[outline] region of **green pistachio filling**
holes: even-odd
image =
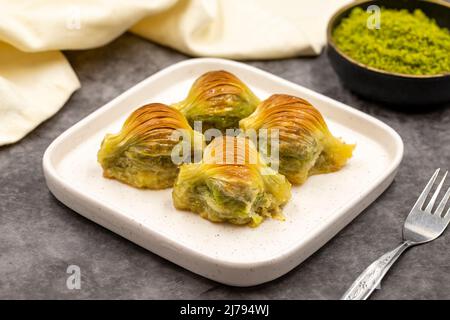
[[[151,188],[155,186],[162,188],[171,187],[176,179],[179,169],[173,162],[170,156],[143,156],[137,153],[127,151],[117,157],[110,157],[105,162],[105,175],[123,182],[130,183],[139,188]]]

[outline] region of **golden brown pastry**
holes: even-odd
[[[98,155],[98,160],[102,167],[104,176],[108,178],[113,178],[138,188],[162,189],[172,186],[179,171],[178,166],[172,159],[172,150],[179,142],[179,136],[173,135],[174,131],[181,130],[191,139],[192,149],[189,150],[189,154],[181,154],[180,157],[190,157],[195,148],[202,148],[204,143],[202,134],[194,131],[180,112],[166,105],[158,103],[152,103],[139,108],[129,116],[118,134],[107,134],[102,143]]]
[[[202,121],[202,126],[203,132],[208,129],[215,128],[225,132],[226,129],[239,128],[239,121],[252,113],[260,101],[243,82],[231,73],[223,71],[213,71],[205,73],[194,82],[186,99],[179,103],[172,105],[183,113],[192,127],[194,127],[194,121]]]
[[[276,94],[261,103],[252,115],[240,121],[240,126],[242,130],[253,129],[267,129],[270,135],[275,134],[277,129],[279,136],[279,172],[286,176],[292,184],[302,184],[309,175],[332,172],[341,169],[352,155],[355,145],[347,144],[340,139],[333,136],[330,132],[320,112],[304,99],[284,94]]]
[[[281,217],[281,208],[289,199],[291,195],[290,190],[291,186],[284,176],[277,173],[268,167],[260,157],[254,145],[245,137],[217,137],[205,149],[202,162],[193,164],[183,164],[180,168],[180,172],[173,189],[173,199],[175,207],[179,209],[192,211],[211,221],[218,222],[226,221],[235,224],[248,224],[252,226],[257,226],[267,217]]]

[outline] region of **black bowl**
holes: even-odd
[[[342,19],[348,16],[353,8],[360,7],[366,10],[371,5],[394,9],[407,9],[411,11],[418,8],[422,10],[427,16],[435,20],[438,25],[450,29],[450,3],[437,0],[373,0],[371,1],[358,1],[347,6],[338,11],[330,20],[327,31],[327,54],[332,66],[345,86],[354,92],[370,99],[404,107],[409,106],[420,106],[444,103],[450,101],[450,74],[434,75],[411,75],[389,72],[373,68],[363,64],[347,56],[336,45],[332,37],[332,32]]]

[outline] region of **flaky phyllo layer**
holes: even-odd
[[[351,156],[355,145],[347,144],[340,139],[333,136],[330,132],[320,112],[307,101],[297,97],[281,94],[276,94],[259,104],[255,112],[248,117],[240,121],[240,127],[244,130],[252,129],[256,130],[267,129],[270,135],[277,130],[279,137],[279,172],[287,177],[292,184],[302,184],[310,175],[337,171],[343,167]]]
[[[213,140],[206,148],[201,162],[192,164],[184,164],[180,167],[180,171],[173,190],[173,199],[175,207],[179,209],[192,211],[211,221],[218,222],[226,221],[235,224],[257,226],[267,217],[276,217],[281,218],[281,208],[289,199],[291,195],[290,190],[291,186],[284,176],[279,174],[268,167],[259,155],[254,145],[247,139],[243,137],[220,137]]]
[[[129,116],[118,134],[107,134],[102,143],[98,155],[98,161],[102,165],[104,177],[113,178],[138,188],[162,189],[173,186],[179,170],[178,165],[172,158],[172,152],[175,146],[179,143],[180,135],[173,132],[184,133],[190,140],[191,148],[186,153],[193,153],[195,148],[203,149],[203,135],[192,130],[184,116],[178,111],[163,104],[154,103],[140,107]],[[184,150],[180,150],[179,158],[191,157],[191,154],[183,154]]]
[[[182,112],[188,120],[190,125],[194,128],[194,121],[202,121],[202,131],[213,128],[225,132],[225,129],[239,128],[239,121],[252,113],[260,101],[243,82],[231,73],[224,71],[212,71],[204,74],[197,79],[192,86],[186,99],[172,106]]]

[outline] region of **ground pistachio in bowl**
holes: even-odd
[[[369,17],[372,13],[368,12],[357,6],[351,12],[349,16],[343,19],[339,25],[332,32],[333,39],[337,47],[346,55],[352,59],[369,67],[390,72],[411,75],[429,75],[450,74],[450,31],[437,25],[435,21],[427,16],[419,9],[412,11],[381,8],[379,28],[368,28],[367,22]]]

